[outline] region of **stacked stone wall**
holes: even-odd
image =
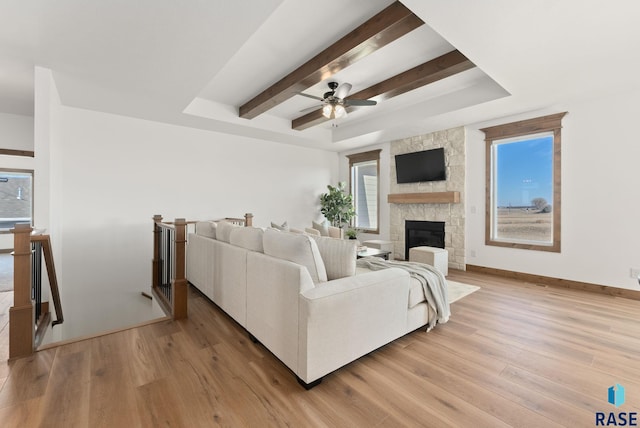
[[[394,245],[394,259],[407,259],[404,253],[405,247],[405,220],[445,221],[445,247],[448,251],[449,263],[450,268],[464,270],[466,265],[465,250],[465,206],[464,202],[465,182],[465,127],[459,127],[446,130],[407,138],[391,142],[390,158],[390,193],[412,193],[456,191],[460,192],[460,203],[432,204],[391,204],[390,211],[390,239]],[[405,183],[398,184],[396,179],[395,160],[395,155],[408,153],[437,148],[444,147],[447,180],[435,182]]]

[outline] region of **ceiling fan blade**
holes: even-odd
[[[317,100],[321,101],[325,100],[323,98],[316,96],[308,94],[301,92],[296,92],[296,94],[300,95]]]
[[[346,83],[341,84],[337,89],[334,96],[341,99],[346,97],[353,86],[349,83],[344,82]]]
[[[345,99],[345,104],[349,106],[372,106],[377,104],[377,101],[373,100],[352,99],[347,99],[346,101]]]

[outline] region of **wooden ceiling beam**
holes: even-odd
[[[293,119],[291,125],[292,129],[301,131],[320,124],[330,120],[323,116],[321,108],[294,119]]]
[[[455,50],[424,63],[347,97],[346,100],[353,99],[370,99],[374,98],[378,101],[390,98],[418,88],[475,67],[475,65],[458,50]],[[322,110],[320,109],[297,118],[292,121],[292,129],[303,130],[329,120],[322,115]],[[357,107],[348,107],[347,112],[352,111]]]
[[[391,42],[424,24],[424,22],[401,3],[396,1],[323,51],[239,108],[239,117],[251,119],[285,101],[297,93],[305,90],[329,77]]]

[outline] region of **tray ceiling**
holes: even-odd
[[[0,28],[0,113],[33,115],[33,71],[36,66],[51,68],[62,103],[66,105],[284,143],[339,151],[358,146],[539,109],[575,99],[640,88],[636,74],[640,61],[634,53],[640,41],[640,27],[634,23],[636,4],[631,0],[621,0],[613,4],[592,1],[478,2],[471,0],[406,0],[401,3],[426,23],[304,91],[319,96],[326,91],[328,80],[353,83],[352,94],[456,49],[477,66],[381,102],[377,106],[355,109],[336,123],[328,121],[300,131],[291,129],[291,122],[315,101],[296,95],[249,120],[239,117],[239,107],[394,2],[386,0],[328,0],[316,3],[293,0],[248,0],[244,2],[160,2],[153,0],[100,2],[84,1],[11,0],[0,3],[3,24]]]

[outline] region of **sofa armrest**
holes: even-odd
[[[306,268],[301,265],[282,259],[278,259],[261,253],[249,252],[247,259],[247,297],[246,301],[247,319],[246,329],[288,367],[295,371],[298,364],[298,339],[299,335],[298,324],[299,294],[315,286]]]
[[[299,363],[297,374],[304,382],[309,383],[401,336],[406,333],[410,276],[405,270],[393,268],[330,281],[300,294],[298,359]]]

